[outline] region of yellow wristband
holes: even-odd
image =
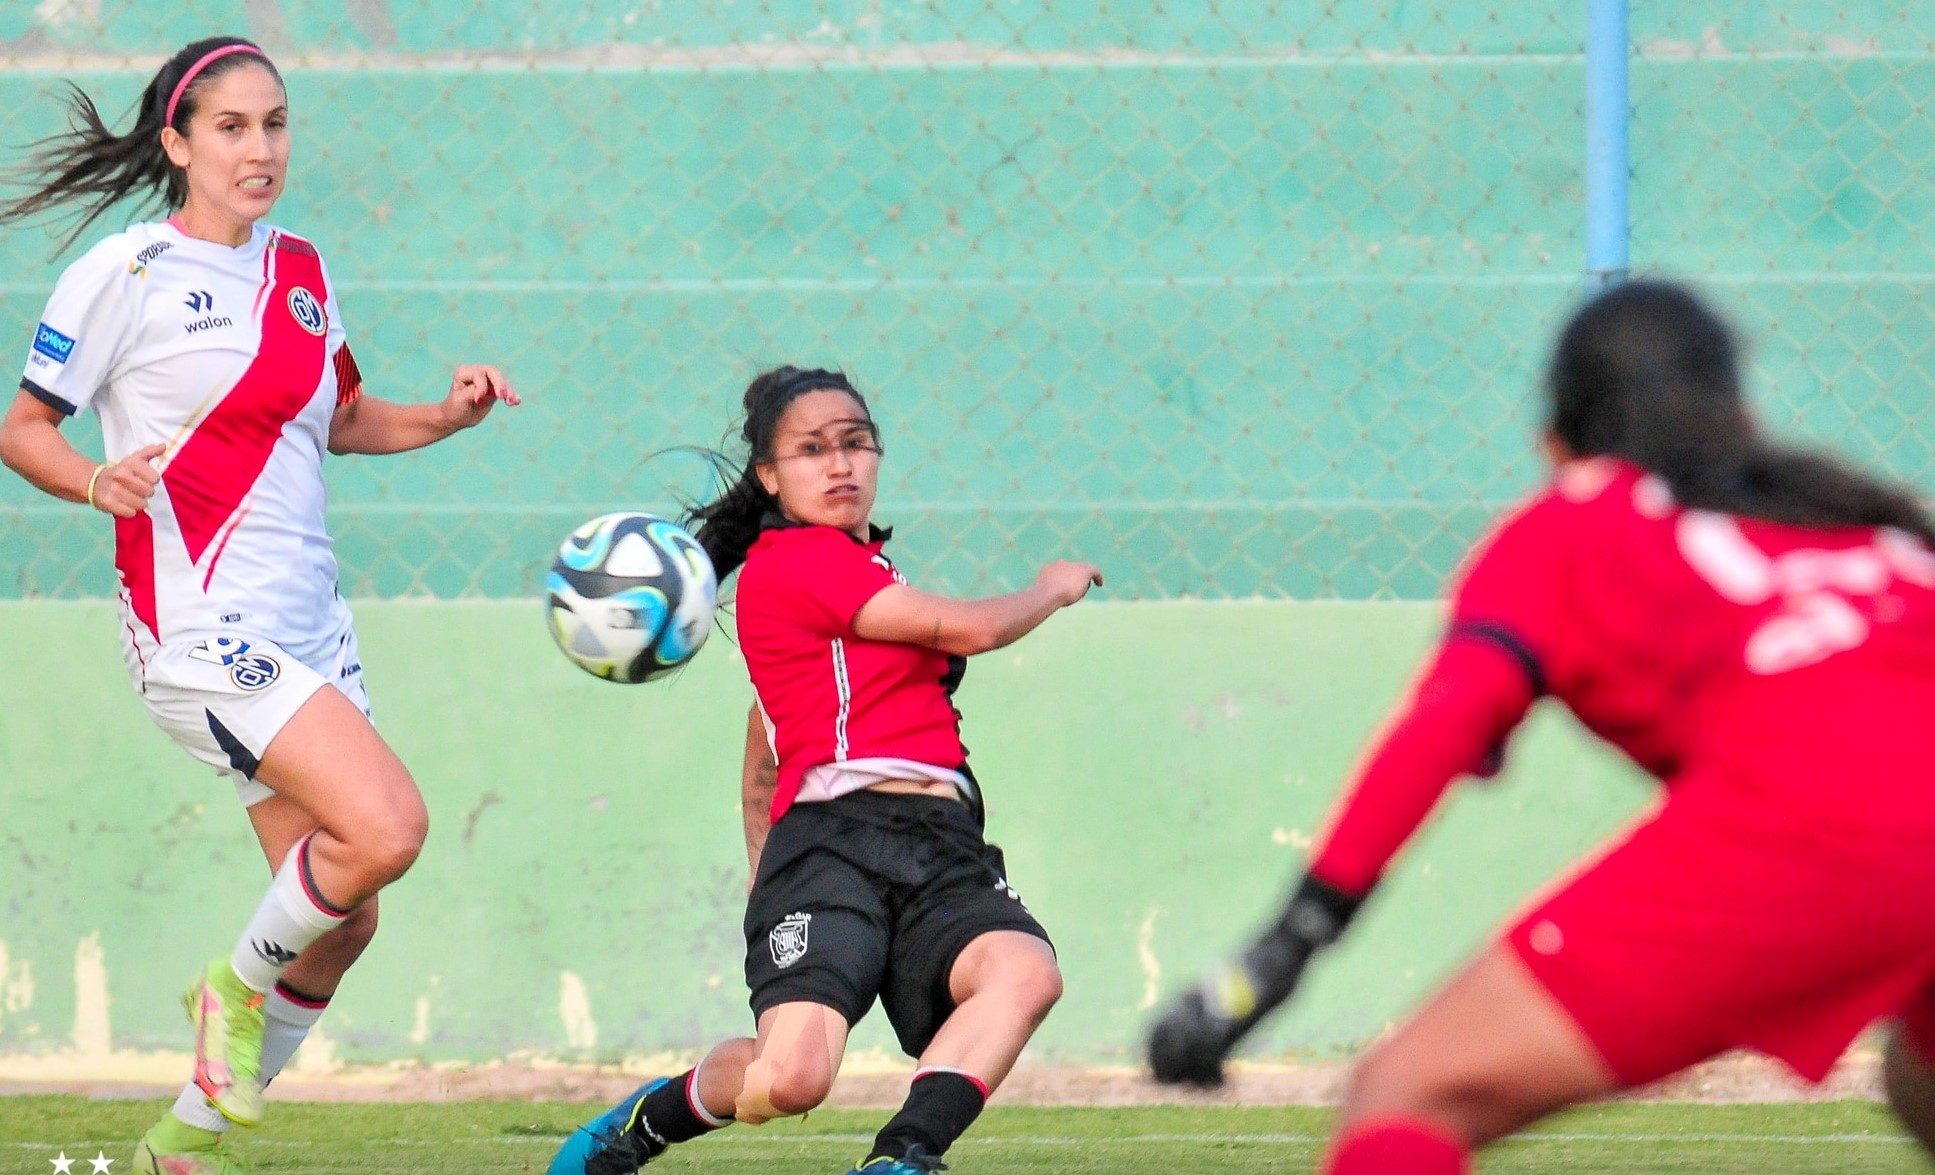
[[[94,498],[97,483],[101,475],[110,467],[106,464],[100,464],[95,469],[88,483],[86,493],[86,502],[91,508],[100,509]]]

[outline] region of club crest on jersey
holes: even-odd
[[[298,287],[290,293],[289,306],[291,314],[300,325],[311,334],[320,335],[326,333],[327,319],[322,305],[313,293],[304,287]]]
[[[799,961],[807,952],[809,940],[809,929],[812,915],[804,912],[793,912],[780,921],[769,933],[769,946],[774,964],[781,969],[787,968]]]

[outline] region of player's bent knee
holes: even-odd
[[[769,1090],[769,1100],[774,1107],[787,1116],[803,1114],[819,1106],[829,1094],[834,1075],[824,1069],[796,1065],[776,1072]]]
[[[820,1104],[828,1094],[837,1071],[847,1025],[840,1014],[827,1007],[805,1003],[779,1006],[771,1023],[763,1023],[759,1052],[747,1066],[741,1091],[736,1101],[736,1116],[743,1124],[756,1125],[773,1118],[806,1113]]]
[[[760,1125],[775,1118],[801,1115],[818,1107],[830,1091],[832,1075],[801,1069],[793,1062],[777,1064],[768,1057],[757,1057],[747,1066],[743,1085],[735,1103],[735,1118],[745,1125]]]
[[[423,842],[422,837],[405,832],[380,839],[374,847],[368,863],[371,871],[387,883],[402,877],[416,861],[422,849]]]
[[[1450,1101],[1467,1100],[1472,1092],[1470,1081],[1445,1072],[1405,1048],[1388,1043],[1368,1051],[1352,1069],[1347,1080],[1344,1098],[1344,1115],[1349,1120],[1392,1114],[1416,1116]]]
[[[403,876],[415,862],[419,856],[427,835],[427,815],[418,811],[398,814],[367,831],[356,843],[357,856],[364,872],[371,882],[378,886],[390,883]]]
[[[1471,1146],[1479,1145],[1550,1109],[1549,1099],[1536,1080],[1528,1082],[1524,1076],[1420,1055],[1416,1050],[1388,1047],[1372,1051],[1353,1071],[1347,1085],[1340,1120],[1346,1124],[1389,1115],[1421,1119],[1434,1123]]]
[[[1061,998],[1064,991],[1063,979],[1058,966],[1052,961],[1030,963],[1020,968],[1016,977],[1015,990],[1016,1001],[1019,1006],[1029,1011],[1036,1020],[1045,1017]]]
[[[1405,1066],[1391,1063],[1388,1048],[1372,1047],[1349,1069],[1344,1088],[1342,1110],[1347,1119],[1404,1111],[1414,1108],[1406,1104],[1407,1086]]]
[[[1037,940],[1016,935],[1016,941],[1003,942],[983,965],[971,991],[954,990],[957,999],[985,993],[997,993],[1003,1001],[1037,1023],[1048,1014],[1063,995],[1063,978],[1053,952]]]

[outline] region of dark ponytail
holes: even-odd
[[[172,164],[161,144],[160,131],[169,124],[180,133],[188,125],[207,81],[254,62],[281,80],[279,72],[255,44],[239,37],[214,37],[191,43],[172,56],[149,82],[136,104],[134,126],[119,136],[106,125],[94,101],[76,85],[68,83],[64,100],[69,131],[30,144],[31,156],[8,178],[30,189],[25,195],[0,202],[0,224],[14,223],[68,203],[80,203],[85,212],[63,243],[65,249],[113,206],[134,195],[145,206],[161,205],[171,212],[183,207],[187,193],[186,173]],[[219,57],[195,73],[168,121],[168,105],[184,75],[210,54],[235,45],[250,50]]]
[[[718,498],[687,511],[684,520],[708,555],[721,581],[741,566],[761,530],[766,515],[779,511],[777,499],[766,491],[757,476],[755,466],[773,460],[773,442],[778,423],[793,400],[810,391],[835,390],[845,392],[870,416],[865,400],[841,372],[783,366],[758,375],[747,388],[743,400],[744,420],[739,433],[748,455],[727,489]]]
[[[1652,280],[1627,283],[1597,297],[1580,309],[1562,332],[1548,376],[1552,434],[1576,456],[1617,456],[1658,475],[1685,506],[1806,527],[1885,526],[1901,529],[1935,547],[1935,526],[1909,489],[1862,474],[1827,453],[1772,446],[1760,438],[1749,417],[1741,390],[1737,349],[1729,327],[1686,288],[1672,283]]]

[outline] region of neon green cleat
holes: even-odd
[[[245,1170],[229,1154],[224,1144],[224,1135],[183,1123],[170,1113],[149,1130],[134,1151],[134,1172],[138,1175],[246,1175]]]
[[[194,1081],[220,1114],[239,1125],[256,1126],[263,1120],[264,1108],[260,1068],[264,1032],[263,995],[244,985],[225,957],[212,962],[184,994],[184,1006],[196,1030]]]

